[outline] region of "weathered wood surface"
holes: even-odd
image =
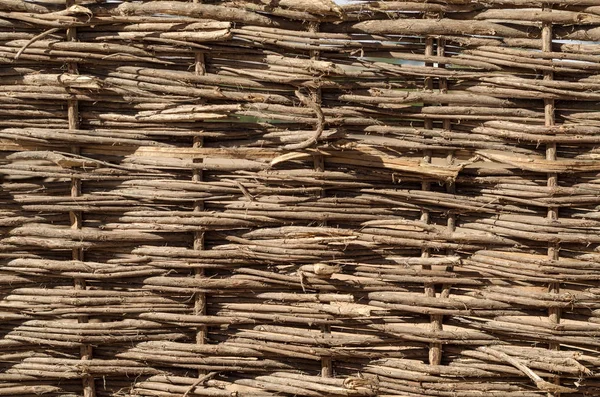
[[[596,0],[493,0],[367,1],[337,4],[329,0],[119,1],[91,0],[0,0],[0,396],[423,396],[600,396],[600,151],[600,3]]]

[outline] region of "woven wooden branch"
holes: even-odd
[[[213,397],[340,396],[534,397],[598,395],[600,364],[600,206],[600,10],[598,0],[439,0],[335,2],[330,0],[112,1],[2,0],[0,8],[0,395]]]

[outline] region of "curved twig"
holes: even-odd
[[[314,143],[317,143],[324,130],[325,118],[320,106],[317,101],[315,92],[311,92],[310,97],[303,94],[300,89],[295,91],[295,93],[298,98],[304,105],[313,109],[316,114],[317,118],[317,125],[315,130],[313,136],[306,140],[297,144],[284,145],[284,149],[291,150],[305,149],[309,147]]]
[[[37,41],[43,38],[60,30],[62,28],[54,28],[47,30],[36,36],[32,38],[19,50],[15,56],[14,60],[16,61],[28,47],[36,41]]]
[[[212,378],[218,374],[218,372],[211,372],[201,377],[190,386],[187,390],[182,396],[182,397],[186,397],[197,387],[203,384],[208,380],[212,379]]]

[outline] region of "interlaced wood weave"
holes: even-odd
[[[357,396],[520,397],[600,395],[600,0],[435,0],[332,2],[328,0],[121,1],[117,0],[0,0],[0,396],[151,396],[178,397]]]

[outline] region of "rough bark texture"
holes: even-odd
[[[600,3],[596,0],[456,0],[368,1],[340,5],[328,0],[121,1],[4,0],[0,2],[0,396],[298,396],[523,397],[600,395],[600,141]]]

